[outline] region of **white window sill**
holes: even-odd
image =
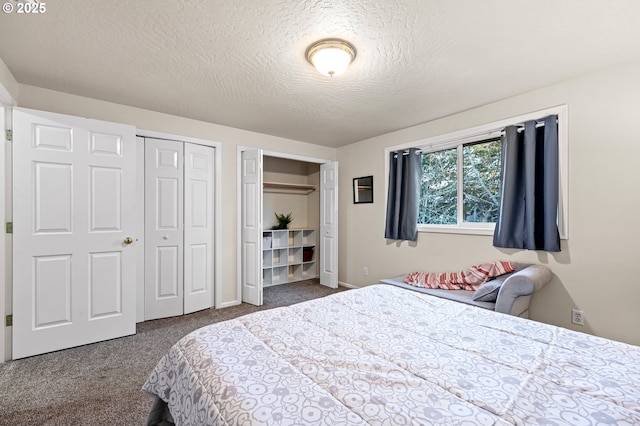
[[[461,226],[455,225],[430,225],[418,224],[418,232],[431,233],[446,233],[457,234],[478,235],[493,236],[495,228],[495,224],[484,224],[480,226],[473,226],[465,225]]]

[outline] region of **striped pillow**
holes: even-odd
[[[495,261],[473,266],[466,270],[458,272],[430,273],[422,272],[413,272],[407,275],[404,282],[417,287],[428,288],[438,288],[452,290],[467,290],[474,291],[491,278],[514,271],[515,267],[515,262],[505,261]]]

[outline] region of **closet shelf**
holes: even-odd
[[[300,194],[308,194],[316,190],[316,186],[313,185],[299,184],[279,183],[273,182],[263,182],[264,192],[277,193]]]

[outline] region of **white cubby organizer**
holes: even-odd
[[[263,230],[263,287],[314,278],[317,276],[316,259],[316,231],[312,229],[286,229],[282,230]],[[314,251],[310,259],[305,259],[305,252]]]

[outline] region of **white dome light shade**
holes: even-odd
[[[315,43],[308,48],[306,53],[307,59],[321,74],[332,77],[337,76],[343,73],[354,59],[356,55],[355,48],[349,43],[345,41],[337,39],[321,40]]]

